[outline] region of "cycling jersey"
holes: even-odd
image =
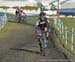
[[[37,22],[36,20],[36,27],[39,27],[41,29],[39,30],[44,30],[45,27],[50,28],[50,25],[48,24],[50,24],[48,19],[47,19],[45,16],[43,21],[41,18],[38,18]]]
[[[45,21],[39,21],[39,23],[38,28],[39,26],[41,30],[44,30],[45,27],[47,27],[47,22]]]

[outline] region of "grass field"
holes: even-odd
[[[9,36],[10,34],[10,30],[14,28],[15,27],[19,27],[20,24],[16,23],[7,22],[7,23],[4,28],[3,27],[0,31],[0,38],[5,38]]]
[[[72,29],[70,28],[75,28],[75,18],[61,18],[61,21],[63,21],[65,26],[67,26],[70,31]]]

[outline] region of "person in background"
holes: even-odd
[[[20,7],[17,7],[17,9],[15,13],[16,14],[16,18],[18,21],[19,22],[24,19],[25,14],[26,15]],[[19,19],[21,20],[18,20]]]

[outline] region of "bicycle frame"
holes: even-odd
[[[22,22],[24,22],[25,16],[18,16],[17,19],[19,23]]]

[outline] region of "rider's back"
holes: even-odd
[[[23,10],[16,10],[16,15],[19,16],[23,15],[23,13],[24,15]]]

